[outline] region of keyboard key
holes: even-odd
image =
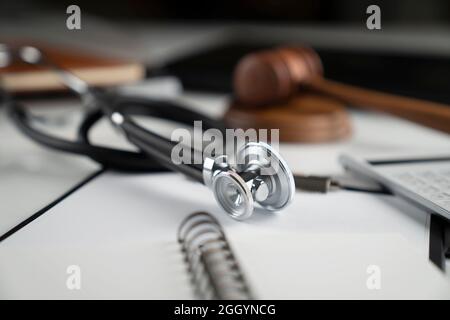
[[[420,171],[416,169],[412,168],[411,171],[394,171],[389,175],[387,177],[397,182],[403,188],[407,189],[411,192],[415,193],[420,197],[436,204],[448,211],[450,211],[450,168],[440,166],[442,167],[435,169],[429,167]]]
[[[438,204],[443,207],[447,210],[450,210],[450,200],[445,200],[443,201],[438,201]]]

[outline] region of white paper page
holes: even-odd
[[[207,195],[208,191],[200,184],[186,181],[180,175],[172,174],[148,175],[132,175],[106,174],[97,178],[27,226],[4,241],[0,243],[0,298],[56,298],[61,299],[80,298],[87,299],[94,298],[107,299],[111,298],[162,299],[192,298],[192,290],[176,237],[176,231],[182,219],[190,213],[202,207],[201,195]],[[69,276],[66,272],[70,265],[80,266],[81,272],[81,290],[69,290],[65,284]],[[171,192],[174,184],[185,185],[186,194],[182,195]],[[199,195],[200,199],[189,199],[191,192]]]
[[[400,199],[389,196],[376,196],[362,193],[336,192],[328,195],[297,193],[293,204],[287,209],[273,216],[261,215],[252,221],[225,227],[232,246],[257,298],[270,299],[310,299],[314,298],[327,299],[342,299],[439,298],[450,299],[450,276],[444,274],[428,260],[428,215]],[[376,289],[366,282],[373,283],[375,273],[380,274],[380,288]]]
[[[5,109],[0,106],[0,236],[14,227],[66,193],[71,189],[99,170],[101,166],[87,157],[55,151],[44,147],[36,143],[19,131],[6,114]],[[57,99],[41,100],[33,101],[27,101],[23,104],[29,108],[31,113],[47,119],[47,123],[43,124],[35,121],[34,125],[51,134],[71,140],[75,140],[77,129],[83,115],[79,99]],[[177,79],[172,77],[161,77],[124,86],[119,89],[121,94],[166,99],[176,99],[181,93],[181,85]],[[103,120],[96,126],[90,136],[97,144],[128,149],[134,149],[123,137],[115,132],[107,120]],[[164,123],[157,122],[157,128],[164,128]]]
[[[183,218],[195,211],[202,210],[210,212],[220,220],[253,290],[258,298],[366,298],[450,297],[449,282],[428,260],[427,253],[428,236],[426,214],[399,199],[391,197],[348,192],[337,192],[329,195],[297,193],[291,206],[282,212],[274,214],[256,212],[249,221],[238,222],[230,218],[219,209],[210,191],[200,184],[188,180],[177,174],[124,175],[109,173],[99,177],[20,231],[0,244],[0,298],[192,298],[192,291],[176,238],[176,231]],[[82,273],[82,290],[69,290],[66,286],[67,275],[66,270],[69,265],[79,265]],[[378,265],[381,269],[381,290],[368,290],[366,285],[368,265]]]
[[[0,106],[0,237],[5,233],[69,191],[99,170],[100,166],[89,159],[85,157],[71,155],[44,148],[29,139],[16,128],[6,114],[4,106]],[[75,113],[73,109],[74,105],[73,101],[47,101],[42,103],[47,109],[57,110],[57,116],[64,116],[64,121],[71,122]],[[60,126],[50,125],[54,131],[63,136],[68,136],[66,125]],[[40,105],[32,106],[42,110]],[[67,109],[57,107],[67,105]]]
[[[450,279],[429,262],[426,255],[417,254],[402,237],[391,234],[382,235],[332,234],[316,234],[296,235],[289,233],[262,232],[253,236],[258,240],[258,244],[248,238],[235,236],[233,246],[257,298],[264,299],[450,299]]]

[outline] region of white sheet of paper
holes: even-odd
[[[16,128],[5,113],[5,108],[0,107],[0,236],[28,218],[64,194],[100,169],[99,165],[84,157],[67,154],[44,148],[29,139]],[[73,103],[67,103],[69,110],[59,110],[61,115],[66,115],[65,121],[69,121],[67,114],[73,113]],[[49,108],[58,108],[58,100],[47,103]],[[67,134],[64,130],[54,130],[62,133]]]
[[[0,298],[193,298],[192,290],[176,239],[176,230],[182,219],[192,212],[200,210],[211,212],[221,221],[253,291],[258,298],[450,298],[450,280],[427,260],[428,232],[426,214],[399,199],[391,197],[348,192],[337,192],[329,195],[297,193],[293,203],[288,209],[275,214],[257,213],[248,221],[238,222],[225,215],[217,206],[209,190],[200,184],[187,180],[178,174],[128,175],[106,173],[96,179],[17,233],[0,244]],[[81,290],[68,290],[66,283],[70,276],[66,269],[72,265],[79,266],[81,271]],[[366,269],[373,265],[378,266],[381,276],[381,289],[368,290],[367,284],[370,275]]]
[[[88,158],[82,156],[51,150],[35,143],[18,130],[6,114],[5,109],[0,106],[0,236],[8,231],[66,193],[71,189],[99,170],[101,166]],[[76,136],[76,129],[82,118],[82,110],[78,99],[57,99],[41,100],[27,101],[23,104],[28,107],[32,113],[51,120],[44,125],[40,123],[33,124],[56,136],[74,140]],[[124,86],[119,89],[122,94],[167,99],[174,99],[182,93],[180,81],[172,77],[161,77],[157,79],[151,79],[131,85]],[[99,144],[128,149],[133,149],[121,135],[117,135],[106,120],[102,120],[95,128],[94,141]],[[165,126],[160,122],[158,128]]]

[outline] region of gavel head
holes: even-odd
[[[242,105],[257,106],[281,101],[287,98],[297,91],[300,84],[307,83],[315,77],[322,75],[322,64],[318,55],[312,49],[303,47],[284,47],[250,54],[242,58],[235,69],[234,78],[234,91],[237,99]]]

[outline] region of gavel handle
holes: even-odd
[[[322,78],[316,77],[308,84],[308,88],[323,94],[336,98],[354,106],[360,108],[388,113],[433,128],[450,133],[450,106],[443,104],[422,100],[395,95],[357,87],[340,83]]]

